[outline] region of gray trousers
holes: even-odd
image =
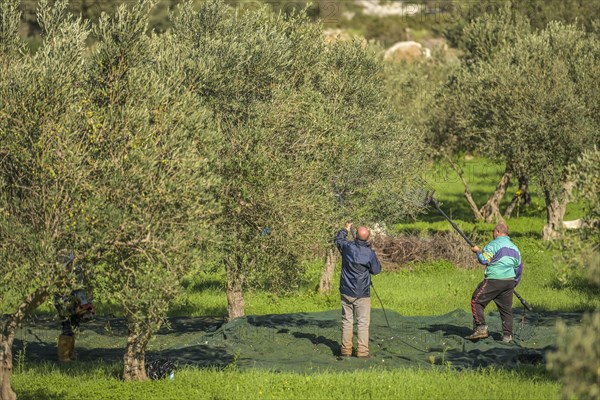
[[[347,356],[352,354],[353,344],[353,328],[354,316],[356,316],[357,324],[357,335],[358,337],[357,356],[365,356],[369,354],[368,346],[369,338],[370,311],[371,305],[370,297],[362,298],[355,298],[341,294],[342,312],[342,345],[341,354]]]

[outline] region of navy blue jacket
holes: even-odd
[[[351,297],[360,298],[370,297],[371,274],[375,275],[381,272],[381,265],[375,253],[367,242],[360,240],[350,241],[346,240],[348,232],[345,228],[337,233],[335,240],[335,244],[342,256],[342,270],[340,282],[340,293]]]

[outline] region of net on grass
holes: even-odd
[[[501,340],[501,323],[498,313],[494,312],[487,317],[491,337],[477,342],[471,342],[462,338],[471,332],[472,316],[461,309],[441,316],[404,316],[392,311],[386,312],[391,327],[388,327],[381,309],[373,309],[370,330],[370,350],[373,358],[365,360],[353,357],[339,361],[336,356],[340,353],[341,311],[335,310],[323,312],[249,316],[226,323],[222,318],[206,317],[170,318],[168,326],[162,328],[150,342],[146,356],[147,363],[157,359],[169,359],[180,365],[221,368],[233,363],[240,369],[256,368],[277,371],[309,372],[364,369],[376,366],[383,368],[451,366],[458,368],[471,368],[495,366],[512,368],[524,364],[545,363],[545,353],[554,346],[556,338],[555,322],[560,318],[570,325],[578,324],[582,317],[582,313],[527,313],[521,322],[521,310],[515,310],[515,340],[513,344],[504,344]],[[118,362],[122,360],[127,333],[124,319],[100,317],[83,326],[76,340],[77,361]],[[29,321],[18,333],[15,342],[14,354],[26,347],[22,353],[27,361],[56,361],[56,341],[60,332],[60,322],[51,316],[39,316]]]

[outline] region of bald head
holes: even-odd
[[[508,226],[504,223],[499,223],[495,226],[494,231],[494,237],[501,236],[508,236],[509,232],[509,230]]]
[[[369,237],[369,230],[364,226],[360,226],[357,231],[357,239],[364,241],[366,241]]]

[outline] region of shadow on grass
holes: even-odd
[[[216,316],[204,316],[202,317],[175,317],[169,318],[169,322],[168,325],[163,325],[157,334],[178,334],[204,332],[213,332],[223,325],[226,321],[226,317]]]
[[[464,368],[479,369],[477,368],[498,367],[504,369],[520,372],[522,367],[528,377],[544,377],[549,380],[552,379],[550,375],[543,372],[546,361],[546,354],[555,348],[548,346],[541,349],[530,349],[522,348],[516,345],[506,345],[483,350],[479,349],[475,349],[467,351],[451,350],[447,351],[444,355],[444,361]]]
[[[70,366],[75,365],[79,362],[91,362],[100,361],[108,363],[121,362],[125,349],[123,348],[106,348],[100,347],[89,349],[78,347],[76,341],[75,352],[77,361],[69,363],[63,364],[58,363],[57,346],[56,341],[24,341],[20,339],[15,339],[13,350],[14,355],[23,354],[26,358],[27,362],[31,362],[38,363],[56,361],[58,367],[63,368],[71,369]]]
[[[424,329],[431,333],[438,332],[442,332],[443,336],[455,336],[464,337],[472,333],[472,329],[466,328],[468,327],[446,324],[438,324],[436,325],[432,325]]]
[[[18,391],[17,396],[19,400],[38,400],[42,399],[47,400],[57,400],[66,399],[65,395],[61,393],[57,393],[51,392],[47,389],[36,389],[34,390],[28,390]]]
[[[120,379],[122,374],[122,360],[125,352],[125,348],[108,348],[76,349],[76,361],[65,363],[57,363],[56,347],[40,345],[36,343],[29,343],[27,347],[27,355],[26,367],[37,366],[42,370],[56,370],[70,376],[89,376],[89,374],[97,374],[99,369],[103,371],[102,376]],[[198,345],[186,346],[179,348],[171,348],[158,351],[152,350],[146,352],[145,357],[146,365],[154,360],[161,359],[174,360],[179,366],[192,365],[197,367],[224,368],[234,361],[234,356],[223,349],[200,344]],[[15,341],[15,346],[22,349],[22,343]]]
[[[564,289],[571,289],[579,292],[587,296],[591,299],[600,297],[600,287],[594,284],[584,277],[574,277],[568,285],[561,284],[555,277],[547,286],[548,287],[559,290]]]
[[[75,349],[76,361],[64,364],[57,362],[57,341],[61,331],[59,321],[48,315],[31,321],[16,334],[13,351],[16,361],[21,357],[26,365],[31,363],[43,366],[47,364],[45,368],[62,370],[70,375],[91,370],[82,366],[92,365],[92,370],[114,364],[122,364],[127,334],[126,320],[99,317],[82,326],[81,333],[77,334],[75,341]],[[206,346],[202,340],[205,334],[215,331],[225,322],[224,317],[175,317],[169,319],[169,324],[164,326],[157,332],[152,346],[146,353],[146,362],[158,359],[174,359],[179,364],[190,364],[202,367],[224,367],[232,362],[233,356],[221,347]],[[119,379],[121,371],[117,369],[109,375]]]
[[[202,292],[207,290],[226,291],[226,282],[222,280],[216,279],[206,279],[198,282],[189,282],[183,285],[187,291],[196,292]]]
[[[173,305],[169,308],[169,316],[179,317],[193,315],[199,312],[199,308],[201,308],[201,312],[205,315],[219,316],[223,316],[227,314],[227,305],[211,306],[213,307],[200,306],[194,303],[187,303],[183,304],[179,304]]]

